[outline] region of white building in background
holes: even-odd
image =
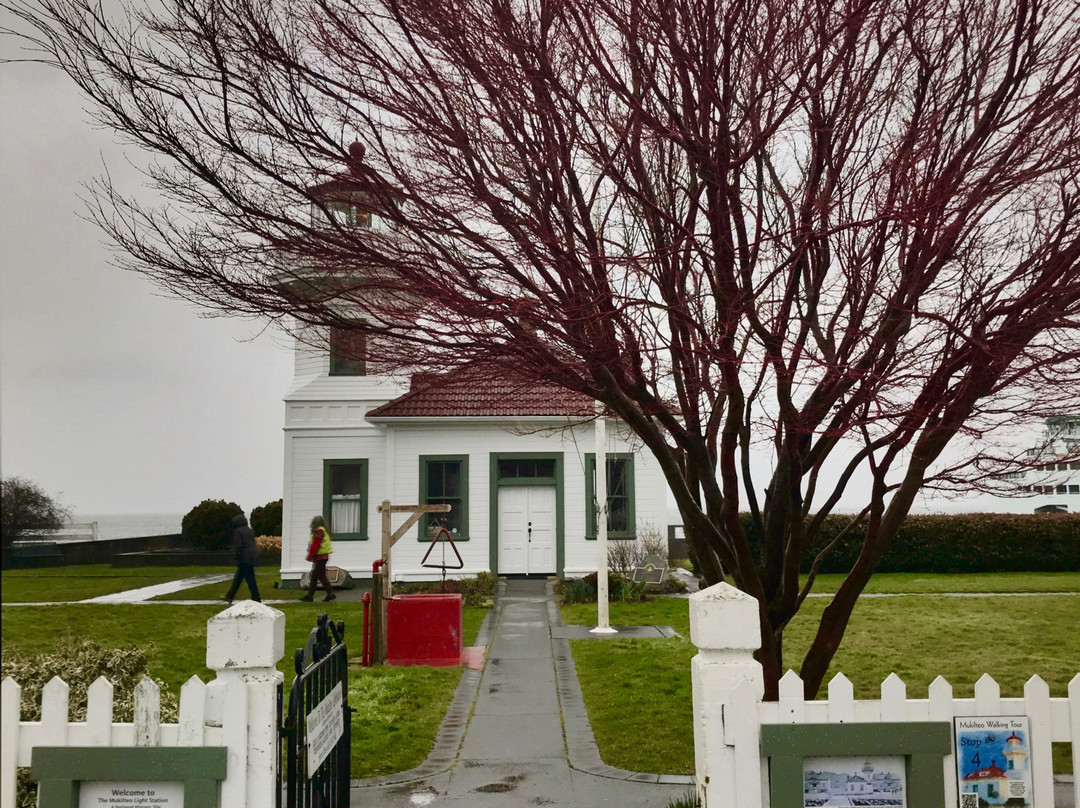
[[[1021,501],[1029,503],[1035,511],[1080,511],[1080,415],[1061,415],[1047,418],[1043,437],[1039,445],[1028,450],[1028,457],[1037,462],[1038,466],[1034,469],[1016,474],[1012,478],[1024,493],[1030,492],[1036,496]]]
[[[332,564],[358,578],[371,577],[373,564],[381,555],[381,516],[376,509],[384,499],[394,505],[448,504],[450,513],[425,517],[393,546],[391,570],[394,580],[438,579],[442,570],[423,565],[425,553],[434,550],[427,563],[458,562],[449,547],[431,548],[432,537],[445,525],[464,564],[448,576],[470,576],[485,570],[500,575],[583,575],[596,570],[596,508],[593,501],[595,448],[592,399],[554,386],[523,382],[489,367],[477,366],[464,373],[408,375],[379,368],[377,350],[351,331],[334,329],[329,332],[313,330],[296,344],[294,380],[285,397],[285,445],[281,577],[288,586],[310,568],[305,556],[312,516],[324,515],[333,538]],[[614,422],[607,429],[608,539],[628,542],[651,530],[663,538],[667,529],[667,486],[658,464],[625,427]],[[386,233],[358,174],[331,181],[311,190],[326,201],[318,207],[316,222],[332,214],[342,225]],[[405,515],[394,515],[393,529],[404,523]]]

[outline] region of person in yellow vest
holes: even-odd
[[[336,596],[326,573],[327,562],[332,551],[331,537],[323,516],[319,515],[313,518],[310,525],[311,534],[306,556],[306,560],[313,563],[307,594],[299,600],[313,601],[317,585],[321,584],[327,594],[323,602],[335,600]]]

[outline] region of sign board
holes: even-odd
[[[309,778],[315,773],[344,732],[342,683],[338,682],[326,697],[312,709],[306,718],[307,748],[307,774]]]
[[[874,806],[874,808],[906,808],[905,769],[905,757],[858,756],[854,757],[808,757],[803,759],[803,808],[815,808],[828,805]]]
[[[997,716],[965,717],[957,716],[954,720],[958,791],[960,808],[977,808],[981,805],[990,807],[1008,804],[1012,808],[1029,808],[1032,804],[1032,778],[1030,758],[1030,740],[1027,716]]]
[[[660,587],[667,578],[669,569],[667,560],[656,555],[647,555],[634,570],[632,574],[632,580],[637,583],[644,583],[647,587]]]
[[[124,782],[84,781],[79,790],[79,808],[184,808],[184,787],[182,782]]]

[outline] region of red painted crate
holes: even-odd
[[[456,666],[462,663],[463,650],[462,629],[462,596],[458,594],[415,594],[395,597],[386,602],[387,612],[387,664],[403,666],[419,665],[438,666]]]

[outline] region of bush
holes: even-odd
[[[965,573],[1008,571],[1080,571],[1080,514],[985,514],[909,515],[878,566],[878,572]],[[826,573],[846,573],[852,568],[865,534],[865,525],[860,525],[846,534],[826,557],[818,571]],[[823,525],[822,533],[804,553],[802,571],[807,572],[819,549],[826,546],[850,522],[850,516],[829,516]],[[740,518],[755,550],[758,544],[751,518],[746,513]]]
[[[279,499],[252,509],[250,517],[250,524],[256,535],[278,536],[282,535],[282,516],[283,500]]]
[[[280,554],[282,546],[282,536],[258,535],[255,539],[256,548],[260,554]]]
[[[137,647],[118,649],[104,649],[91,639],[66,637],[52,653],[34,655],[6,654],[2,662],[2,678],[12,677],[21,687],[20,711],[22,721],[39,721],[41,716],[41,692],[44,685],[56,675],[69,685],[69,721],[86,721],[88,688],[99,676],[105,676],[114,686],[113,722],[132,722],[134,714],[134,689],[148,671],[145,652]],[[20,808],[33,808],[37,803],[36,789],[27,769],[19,769],[16,805]],[[177,721],[179,704],[176,695],[166,690],[161,680],[155,680],[161,689],[161,721]]]
[[[444,582],[438,581],[413,582],[393,585],[395,593],[406,594],[428,594],[435,593],[462,594],[464,605],[473,606],[489,606],[496,593],[496,578],[490,571],[482,571],[473,578],[455,579],[449,579]]]
[[[38,485],[26,479],[15,476],[0,480],[0,540],[5,548],[17,539],[36,534],[53,532],[61,528],[70,517],[70,512],[42,490]]]
[[[220,500],[204,500],[185,515],[182,521],[182,535],[194,545],[212,551],[229,549],[233,529],[232,518],[244,512],[237,504]]]
[[[561,579],[556,582],[555,591],[564,604],[581,603],[595,603],[597,599],[598,574],[593,572],[580,579]],[[608,602],[646,602],[651,599],[646,592],[644,584],[635,582],[611,570],[608,577]]]

